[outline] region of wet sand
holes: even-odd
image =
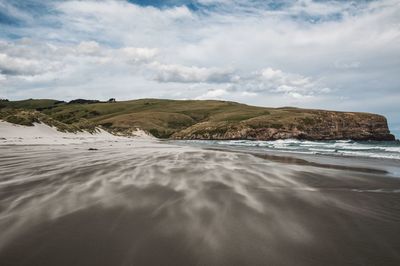
[[[69,145],[40,145],[0,146],[0,265],[400,265],[400,178],[392,176],[379,166],[369,162],[368,167],[352,166],[349,158],[345,166],[330,164],[291,157],[264,155],[176,146],[152,141],[125,141]]]

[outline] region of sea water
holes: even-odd
[[[257,150],[261,151],[266,150],[273,150],[283,152],[309,154],[316,154],[340,156],[365,157],[376,158],[393,159],[400,160],[400,141],[357,141],[347,140],[325,141],[313,141],[290,139],[285,140],[265,141],[239,140],[198,140],[182,141],[185,142],[189,142],[193,144],[204,145],[218,147],[248,148],[252,150]]]

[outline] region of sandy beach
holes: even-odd
[[[0,0],[0,266],[400,266],[400,0],[34,0]]]
[[[316,156],[311,160],[283,154],[261,156],[241,151],[217,150],[154,140],[144,135],[134,138],[115,137],[103,131],[96,135],[57,133],[41,124],[30,128],[14,128],[2,122],[0,129],[0,265],[400,265],[400,226],[400,179],[380,160],[369,160],[367,166],[356,160],[352,168],[351,158],[331,160]]]

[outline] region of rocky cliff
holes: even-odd
[[[200,139],[204,140],[215,139],[223,140],[230,139],[265,140],[287,139],[292,138],[296,139],[317,140],[338,140],[342,139],[363,140],[383,140],[388,141],[396,139],[389,131],[386,118],[380,115],[360,113],[324,111],[314,111],[310,116],[291,119],[290,123],[287,119],[284,123],[279,123],[279,120],[274,123],[265,125],[262,122],[268,121],[266,117],[259,125],[247,121],[236,123],[221,123],[217,124],[208,122],[199,123],[185,129],[172,135],[173,139]]]

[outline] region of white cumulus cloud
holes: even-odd
[[[213,67],[209,68],[192,66],[187,66],[175,64],[162,64],[158,62],[153,62],[150,66],[151,69],[155,71],[155,80],[162,82],[170,82],[193,83],[199,82],[206,83],[227,83],[232,81],[233,75],[232,70],[228,69],[222,69]]]

